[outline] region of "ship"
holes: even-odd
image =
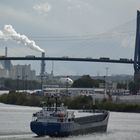
[[[67,137],[71,135],[81,135],[96,132],[106,132],[107,130],[109,115],[109,111],[103,110],[70,110],[65,106],[62,103],[58,108],[56,104],[52,105],[54,106],[43,106],[41,110],[33,114],[32,120],[30,124],[30,127],[32,131],[33,132],[38,136],[47,136],[45,135],[52,137]]]

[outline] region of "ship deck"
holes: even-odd
[[[101,112],[84,112],[81,110],[74,110],[75,118],[83,117],[90,116],[96,115],[94,116],[99,115],[104,114]]]

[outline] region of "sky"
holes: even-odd
[[[124,58],[133,59],[134,55],[135,40],[136,20],[136,14],[140,7],[140,1],[138,0],[93,0],[26,0],[22,1],[16,0],[8,1],[10,0],[0,0],[0,31],[4,32],[4,25],[11,25],[16,32],[19,36],[25,35],[29,40],[34,41],[37,46],[38,46],[46,52],[46,56],[57,56],[64,57],[62,56],[75,57],[93,57],[91,58],[109,57],[112,59],[117,59]],[[85,74],[96,75],[105,75],[106,71],[106,68],[108,68],[108,75],[121,74],[134,74],[133,65],[123,64],[94,63],[76,62],[54,62],[54,74],[59,75],[81,75]],[[4,55],[4,47],[7,46],[8,48],[8,56],[22,56],[31,55],[40,56],[41,52],[30,48],[25,42],[12,39],[4,39],[0,38],[0,55]],[[13,61],[14,64],[25,64],[32,63],[32,68],[39,72],[40,70],[40,62],[24,61]],[[46,71],[50,73],[52,66],[52,62],[48,61],[46,64]]]

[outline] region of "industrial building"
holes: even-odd
[[[15,79],[26,80],[24,79],[29,80],[36,80],[36,74],[35,70],[31,70],[31,65],[30,64],[28,65],[16,65],[12,66],[12,67],[9,72],[9,76],[11,79]]]
[[[0,63],[0,78],[5,78],[18,79],[25,80],[23,79],[30,80],[36,80],[36,74],[35,70],[31,70],[31,66],[30,64],[28,65],[13,65],[11,61],[12,60],[1,60]],[[5,47],[5,54],[4,56],[0,56],[1,57],[7,57],[7,47]]]

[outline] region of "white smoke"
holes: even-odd
[[[15,29],[11,26],[13,25],[5,25],[3,30],[1,31],[0,32],[0,39],[9,40],[13,40],[17,42],[18,43],[24,44],[26,46],[31,48],[32,49],[36,50],[37,51],[43,52],[45,51],[38,46],[36,44],[33,40],[30,40],[27,36],[23,35],[21,35],[15,31]]]

